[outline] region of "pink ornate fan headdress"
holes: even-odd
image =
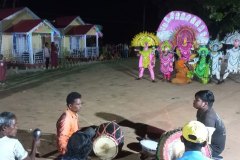
[[[183,39],[186,38],[188,42],[192,43],[196,40],[198,44],[207,44],[209,40],[209,34],[208,29],[205,23],[198,17],[192,14],[186,12],[178,11],[172,11],[166,15],[160,24],[157,31],[157,36],[159,37],[160,41],[164,41],[166,40],[171,41],[173,42],[175,46],[182,44]]]

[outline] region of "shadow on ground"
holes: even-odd
[[[120,125],[121,126],[127,127],[131,128],[135,130],[136,138],[138,140],[146,139],[150,139],[158,142],[161,136],[165,131],[165,130],[149,125],[142,123],[135,123],[121,116],[115,114],[102,112],[98,112],[97,114],[96,112],[96,116],[100,117],[108,121],[114,121]],[[141,147],[139,143],[130,143],[126,146],[131,150],[136,152],[140,152],[141,151]]]
[[[58,153],[56,147],[56,136],[55,134],[43,133],[42,134],[40,140],[40,147],[38,147],[37,152],[39,152],[39,154],[37,154],[37,157],[42,158],[48,158],[53,159],[57,157],[58,155]],[[31,151],[32,139],[33,139],[32,132],[33,131],[25,130],[18,129],[17,137],[27,151]]]

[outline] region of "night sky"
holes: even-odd
[[[142,31],[155,32],[157,29],[161,21],[167,13],[173,10],[180,10],[188,12],[195,14],[200,11],[197,8],[197,0],[17,0],[16,7],[28,7],[37,15],[41,18],[51,20],[57,17],[64,16],[80,16],[85,23],[98,24],[104,26],[102,31],[104,35],[101,41],[105,44],[108,43],[119,43],[130,42],[134,35]],[[11,8],[11,0],[9,0],[7,5]]]

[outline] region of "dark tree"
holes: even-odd
[[[239,30],[240,18],[240,5],[239,0],[204,0],[206,1],[202,1],[203,7],[203,9],[207,11],[209,19],[213,22],[211,23],[215,23],[215,29],[217,29],[219,36],[222,37],[227,33],[229,32],[233,32],[235,30]]]

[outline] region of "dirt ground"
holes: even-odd
[[[19,128],[18,137],[27,149],[31,141],[31,131],[36,128],[40,128],[43,133],[39,150],[43,159],[52,159],[57,156],[55,144],[56,122],[59,117],[66,108],[65,101],[67,94],[72,91],[79,91],[82,95],[83,107],[79,114],[81,127],[84,127],[93,125],[97,126],[110,120],[114,120],[120,124],[125,136],[125,143],[121,153],[116,159],[128,159],[130,160],[139,159],[138,153],[141,149],[139,145],[138,137],[153,133],[159,133],[164,130],[169,131],[182,126],[187,122],[191,120],[195,120],[196,111],[192,106],[194,95],[198,90],[207,89],[214,91],[216,101],[213,106],[224,122],[227,130],[227,138],[226,147],[222,155],[227,160],[238,160],[240,156],[238,149],[240,145],[239,131],[240,129],[240,110],[239,103],[240,91],[239,78],[229,78],[223,84],[219,85],[212,83],[205,85],[195,81],[187,85],[176,85],[166,82],[161,82],[157,66],[155,69],[157,83],[151,83],[147,69],[145,72],[144,79],[139,81],[133,80],[138,76],[137,59],[133,58],[126,60],[122,60],[84,64],[69,68],[50,71],[42,71],[14,76],[10,76],[7,87],[0,89],[0,111],[9,111],[13,112],[17,115]]]

